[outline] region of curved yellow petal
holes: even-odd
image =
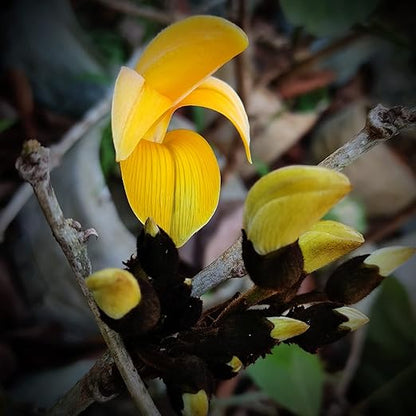
[[[351,227],[335,221],[324,220],[326,221],[320,221],[315,224],[306,232],[299,237],[299,243],[304,259],[304,269],[308,274],[339,258],[357,248],[364,243],[364,239],[362,235]]]
[[[154,89],[150,87],[148,82],[139,74],[133,70],[126,67],[122,67],[117,78],[115,85],[112,106],[112,128],[113,138],[117,161],[126,159],[146,133],[172,105],[171,100],[164,96]]]
[[[243,104],[237,93],[225,82],[214,77],[209,77],[204,81],[194,90],[182,100],[178,103],[178,107],[185,106],[201,106],[221,113],[231,121],[239,133],[242,139],[248,160],[251,164],[250,143],[250,134],[248,118]]]
[[[122,177],[129,204],[136,215],[143,224],[148,217],[152,217],[157,224],[168,233],[178,247],[182,246],[192,235],[208,222],[217,207],[220,188],[220,174],[216,158],[210,146],[201,136],[194,132],[187,130],[174,130],[166,134],[165,140],[161,144],[143,140],[138,145],[129,158],[121,162]]]
[[[248,238],[253,244],[259,255],[267,253],[294,242],[316,222],[337,202],[351,190],[349,179],[344,175],[338,172],[324,168],[313,166],[290,166],[272,172],[260,179],[250,190],[246,199],[243,222]]]
[[[148,45],[136,65],[136,69],[154,89],[166,96],[176,103],[193,89],[208,76],[247,47],[248,39],[244,32],[237,26],[223,18],[212,16],[192,16],[169,26],[157,35]]]
[[[379,274],[384,277],[389,275],[409,259],[416,253],[416,248],[412,247],[400,246],[392,246],[379,249],[375,251],[371,254],[364,260],[364,264],[372,266],[377,266],[379,269]]]
[[[85,281],[87,286],[92,293],[95,300],[100,309],[107,315],[114,319],[120,319],[140,303],[141,297],[141,293],[139,285],[137,281],[131,273],[125,270],[114,268],[108,268],[91,274]]]

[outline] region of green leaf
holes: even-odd
[[[319,415],[321,406],[323,389],[324,373],[319,357],[306,352],[296,345],[291,345],[281,344],[274,348],[271,355],[267,355],[264,359],[260,359],[247,369],[248,373],[261,390],[281,405],[297,415],[302,416],[314,416]]]
[[[14,125],[17,121],[17,119],[0,119],[0,132],[1,134],[4,130],[5,131]]]
[[[192,115],[192,120],[195,126],[198,133],[202,133],[205,127],[205,116],[204,109],[201,107],[197,107],[193,106],[191,107]]]
[[[370,319],[360,365],[356,373],[350,389],[351,400],[359,403],[357,407],[366,414],[393,414],[397,415],[412,414],[414,410],[414,382],[416,378],[416,320],[406,291],[399,281],[392,277],[384,279],[380,291],[369,315]],[[397,391],[401,394],[391,394]]]
[[[288,0],[281,0],[280,3],[287,19],[295,26],[302,26],[305,30],[314,35],[321,36],[332,36],[341,34],[346,31],[354,24],[363,22],[367,18],[370,13],[374,11],[380,0]]]
[[[259,159],[253,158],[253,164],[255,168],[255,169],[259,176],[264,176],[268,173],[270,172],[270,168],[268,164],[263,161]]]
[[[330,102],[328,90],[327,88],[319,88],[312,91],[297,97],[294,108],[295,111],[304,112],[309,112],[315,110],[319,107],[326,107],[329,102]]]
[[[103,174],[107,180],[116,169],[117,165],[115,159],[115,151],[112,136],[111,124],[110,122],[102,129],[102,137],[100,145],[100,161]]]

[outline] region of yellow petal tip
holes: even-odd
[[[202,389],[195,393],[185,393],[182,395],[183,405],[182,416],[205,416],[208,414],[209,402],[208,397],[205,391]]]
[[[412,257],[416,252],[416,248],[413,247],[395,246],[378,249],[371,254],[364,260],[364,264],[372,266],[377,266],[379,269],[379,274],[384,277],[388,276],[404,263]]]
[[[341,323],[339,326],[340,329],[345,329],[350,331],[354,331],[369,322],[369,318],[364,314],[358,310],[350,307],[345,306],[343,307],[337,308],[333,310],[347,318],[347,321]]]
[[[302,321],[287,317],[281,316],[279,317],[275,317],[267,318],[274,326],[270,333],[271,337],[279,341],[283,341],[294,337],[299,335],[303,333],[309,329],[309,325]]]
[[[226,364],[230,367],[231,367],[233,373],[236,373],[240,371],[243,365],[241,361],[237,356],[233,356],[231,360]]]

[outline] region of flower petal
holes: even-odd
[[[304,269],[308,274],[320,268],[359,247],[364,241],[363,236],[352,228],[336,221],[320,221],[315,224],[306,232],[299,237],[299,245],[301,249],[304,260]]]
[[[250,135],[248,118],[242,102],[237,93],[226,83],[214,77],[209,77],[204,81],[194,90],[182,100],[178,103],[178,107],[185,106],[199,106],[211,109],[222,114],[231,121],[241,136],[246,152],[247,158],[251,163],[250,144]]]
[[[367,257],[364,261],[365,264],[372,266],[377,266],[379,269],[379,274],[384,277],[388,276],[409,259],[416,253],[416,248],[412,247],[398,246],[392,246],[379,249],[375,251]]]
[[[248,239],[252,242],[258,254],[265,254],[294,242],[316,222],[337,202],[348,193],[351,187],[348,178],[344,175],[338,172],[324,168],[313,166],[291,166],[274,171],[263,177],[251,188],[246,199],[243,223],[246,230]]]
[[[161,116],[171,107],[172,103],[169,99],[150,87],[143,77],[133,70],[126,67],[122,67],[116,80],[112,105],[112,125],[113,139],[116,152],[116,160],[119,161],[128,157],[134,149],[137,144]]]
[[[137,63],[136,69],[152,87],[176,103],[199,84],[203,80],[232,58],[244,50],[248,44],[247,35],[237,26],[223,18],[212,16],[192,16],[169,26],[161,32],[150,42]]]
[[[99,307],[105,314],[114,319],[120,319],[124,316],[139,304],[141,300],[141,291],[138,282],[132,274],[125,270],[114,268],[107,268],[94,273],[86,278],[85,282],[89,290],[91,291],[96,302]]]
[[[164,142],[159,144],[145,140],[141,141],[129,158],[121,162],[121,170],[126,194],[133,211],[143,224],[148,217],[152,217],[157,224],[168,233],[178,247],[182,246],[192,235],[208,222],[215,210],[218,203],[220,187],[220,176],[217,161],[211,148],[201,136],[194,132],[187,130],[175,130],[167,133]]]

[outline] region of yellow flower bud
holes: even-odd
[[[287,317],[282,316],[276,317],[267,318],[274,326],[270,333],[271,337],[279,341],[283,341],[294,337],[303,333],[309,329],[309,325],[302,321]]]
[[[139,285],[137,281],[131,273],[125,270],[114,268],[107,268],[90,275],[85,281],[87,286],[91,292],[97,304],[102,311],[111,318],[116,319],[120,319],[124,316],[139,304],[141,299],[141,293]]]
[[[243,365],[241,361],[237,356],[233,356],[231,360],[226,364],[230,367],[231,367],[233,373],[235,373],[239,372]]]
[[[209,401],[206,392],[202,389],[195,393],[184,393],[182,396],[184,406],[182,412],[182,416],[206,416],[208,413],[209,405]]]
[[[289,166],[269,173],[256,182],[249,192],[246,200],[243,221],[243,226],[246,231],[248,240],[252,242],[257,252],[263,255],[295,242],[299,236],[307,231],[334,205],[351,190],[351,184],[346,176],[333,170],[315,166]]]

